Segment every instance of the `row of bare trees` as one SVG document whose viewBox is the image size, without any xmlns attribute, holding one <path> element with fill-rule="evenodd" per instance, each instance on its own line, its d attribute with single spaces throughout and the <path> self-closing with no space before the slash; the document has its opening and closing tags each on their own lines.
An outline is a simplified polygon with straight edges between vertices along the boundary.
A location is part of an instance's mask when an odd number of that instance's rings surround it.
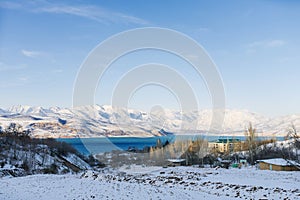
<svg viewBox="0 0 300 200">
<path fill-rule="evenodd" d="M 156 165 L 161 165 L 166 164 L 166 159 L 177 159 L 181 158 L 186 160 L 186 164 L 199 164 L 200 160 L 204 157 L 209 153 L 208 144 L 208 140 L 198 139 L 194 141 L 192 140 L 177 140 L 163 147 L 155 146 L 157 147 L 150 147 L 149 154 L 149 159 L 155 161 Z"/>
<path fill-rule="evenodd" d="M 266 141 L 259 141 L 257 137 L 256 129 L 252 127 L 254 126 L 250 123 L 248 128 L 247 128 L 245 132 L 245 136 L 246 140 L 245 141 L 248 151 L 250 162 L 253 165 L 255 163 L 255 159 L 258 155 L 257 156 L 259 146 L 264 145 L 264 149 L 260 151 L 266 151 L 266 145 Z M 292 124 L 288 131 L 287 135 L 285 136 L 285 140 L 286 140 L 290 141 L 288 145 L 288 149 L 284 149 L 284 147 L 281 147 L 280 153 L 283 154 L 280 156 L 291 159 L 295 156 L 291 155 L 293 153 L 292 149 L 295 149 L 296 153 L 296 162 L 297 160 L 300 164 L 300 137 L 297 132 L 296 127 Z M 273 152 L 274 150 L 269 149 L 269 153 L 271 154 L 271 153 L 275 154 L 277 152 Z M 274 142 L 277 140 L 268 140 L 267 142 Z"/>
</svg>

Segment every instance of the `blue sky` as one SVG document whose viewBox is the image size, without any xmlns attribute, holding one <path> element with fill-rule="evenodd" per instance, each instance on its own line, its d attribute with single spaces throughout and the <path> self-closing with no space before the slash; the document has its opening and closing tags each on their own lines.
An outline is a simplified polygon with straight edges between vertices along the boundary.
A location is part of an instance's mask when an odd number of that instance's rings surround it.
<svg viewBox="0 0 300 200">
<path fill-rule="evenodd" d="M 38 0 L 40 1 L 0 1 L 0 86 L 1 96 L 0 107 L 5 108 L 16 104 L 42 106 L 47 107 L 51 106 L 70 107 L 72 103 L 72 94 L 75 78 L 81 64 L 91 50 L 102 41 L 114 34 L 134 28 L 153 26 L 168 28 L 179 31 L 193 38 L 205 48 L 218 67 L 224 82 L 226 97 L 226 104 L 228 108 L 246 109 L 267 115 L 272 116 L 300 113 L 299 77 L 300 73 L 300 2 L 296 1 L 162 1 L 51 1 Z M 169 55 L 159 52 L 144 51 L 136 53 L 120 59 L 110 69 L 99 85 L 95 99 L 97 104 L 110 104 L 109 97 L 115 84 L 120 76 L 132 67 L 142 63 L 162 61 L 173 66 L 189 79 L 199 99 L 200 108 L 207 108 L 211 107 L 210 97 L 202 79 L 194 75 L 193 70 L 186 70 L 185 63 Z M 156 86 L 150 86 L 137 91 L 130 101 L 130 106 L 147 110 L 154 105 L 160 104 L 172 109 L 178 106 L 174 97 L 165 90 Z"/>
</svg>

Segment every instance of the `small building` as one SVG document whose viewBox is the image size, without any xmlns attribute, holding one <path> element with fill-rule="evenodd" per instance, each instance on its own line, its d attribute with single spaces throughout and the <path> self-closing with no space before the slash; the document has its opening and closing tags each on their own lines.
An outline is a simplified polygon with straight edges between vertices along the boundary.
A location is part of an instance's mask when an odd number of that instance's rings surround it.
<svg viewBox="0 0 300 200">
<path fill-rule="evenodd" d="M 232 167 L 235 168 L 239 168 L 240 169 L 244 167 L 247 167 L 247 160 L 245 159 L 240 159 L 239 162 L 236 162 L 232 164 Z"/>
<path fill-rule="evenodd" d="M 290 160 L 286 160 L 282 158 L 273 158 L 275 159 L 271 159 L 259 160 L 257 161 L 259 165 L 259 169 L 264 170 L 284 171 L 300 171 L 300 164 L 294 161 Z"/>
<path fill-rule="evenodd" d="M 172 167 L 178 166 L 182 166 L 186 165 L 186 159 L 168 159 L 169 164 L 167 165 L 170 166 L 174 166 Z"/>
<path fill-rule="evenodd" d="M 217 140 L 212 142 L 209 142 L 209 148 L 213 151 L 219 152 L 223 153 L 230 152 L 237 150 L 240 150 L 241 146 L 241 141 L 238 139 L 230 138 L 232 139 L 226 138 L 221 138 Z"/>
</svg>

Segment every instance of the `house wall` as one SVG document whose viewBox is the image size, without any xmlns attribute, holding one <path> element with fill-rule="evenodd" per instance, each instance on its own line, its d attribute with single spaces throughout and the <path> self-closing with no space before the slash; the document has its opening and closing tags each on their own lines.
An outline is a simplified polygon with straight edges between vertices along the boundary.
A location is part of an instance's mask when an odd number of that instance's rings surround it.
<svg viewBox="0 0 300 200">
<path fill-rule="evenodd" d="M 259 169 L 264 170 L 269 170 L 270 168 L 269 169 L 269 164 L 262 162 L 260 162 L 259 165 Z"/>
<path fill-rule="evenodd" d="M 210 142 L 209 144 L 209 148 L 213 150 L 217 150 L 217 151 L 225 153 L 224 152 L 238 151 L 241 150 L 241 142 L 229 143 L 222 143 Z"/>
<path fill-rule="evenodd" d="M 175 166 L 173 167 L 178 166 L 185 166 L 186 165 L 186 161 L 182 161 L 184 162 L 170 162 L 169 161 L 168 166 Z"/>
<path fill-rule="evenodd" d="M 260 162 L 259 165 L 259 169 L 263 170 L 267 170 L 282 171 L 298 171 L 299 169 L 293 166 L 283 166 L 270 164 L 262 162 Z"/>
<path fill-rule="evenodd" d="M 220 152 L 224 152 L 228 151 L 228 144 L 226 143 L 209 143 L 209 148 L 216 150 Z"/>
</svg>

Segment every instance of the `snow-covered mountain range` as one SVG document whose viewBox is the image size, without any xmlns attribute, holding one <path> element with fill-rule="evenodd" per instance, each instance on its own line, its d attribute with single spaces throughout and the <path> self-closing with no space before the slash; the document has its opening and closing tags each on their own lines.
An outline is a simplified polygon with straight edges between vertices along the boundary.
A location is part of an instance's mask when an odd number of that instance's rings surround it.
<svg viewBox="0 0 300 200">
<path fill-rule="evenodd" d="M 211 123 L 212 114 L 211 110 L 192 111 L 183 113 L 178 111 L 166 110 L 148 113 L 146 112 L 124 108 L 118 108 L 106 105 L 102 106 L 98 105 L 73 108 L 63 108 L 55 107 L 47 108 L 17 105 L 5 110 L 0 108 L 0 125 L 3 129 L 13 122 L 21 125 L 26 129 L 32 129 L 32 137 L 88 137 L 111 136 L 124 136 L 145 137 L 156 136 L 166 134 L 160 130 L 162 129 L 169 132 L 184 134 L 199 133 L 207 133 Z M 273 118 L 269 118 L 259 114 L 250 112 L 246 110 L 232 110 L 226 109 L 222 133 L 217 133 L 224 135 L 243 135 L 245 129 L 251 122 L 259 134 L 265 136 L 285 136 L 288 128 L 293 124 L 300 129 L 300 115 L 291 115 Z"/>
</svg>

